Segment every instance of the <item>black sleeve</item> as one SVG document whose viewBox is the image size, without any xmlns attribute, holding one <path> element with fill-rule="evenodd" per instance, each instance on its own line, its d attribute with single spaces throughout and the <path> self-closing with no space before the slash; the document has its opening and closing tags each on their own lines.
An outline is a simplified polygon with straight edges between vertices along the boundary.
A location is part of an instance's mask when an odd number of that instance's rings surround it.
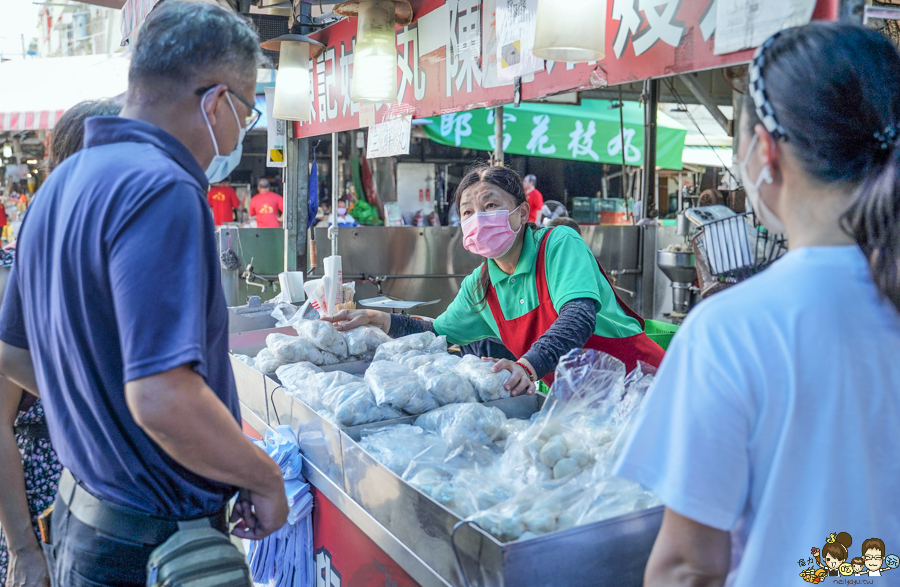
<svg viewBox="0 0 900 587">
<path fill-rule="evenodd" d="M 413 318 L 407 315 L 397 314 L 391 314 L 391 323 L 388 334 L 391 338 L 398 338 L 409 335 L 428 331 L 435 332 L 433 325 L 430 321 L 426 321 Z"/>
<path fill-rule="evenodd" d="M 539 379 L 554 371 L 561 357 L 570 351 L 574 349 L 583 347 L 595 329 L 596 323 L 596 308 L 594 300 L 586 298 L 579 298 L 563 304 L 557 319 L 549 329 L 535 342 L 524 356 L 533 366 Z"/>
</svg>

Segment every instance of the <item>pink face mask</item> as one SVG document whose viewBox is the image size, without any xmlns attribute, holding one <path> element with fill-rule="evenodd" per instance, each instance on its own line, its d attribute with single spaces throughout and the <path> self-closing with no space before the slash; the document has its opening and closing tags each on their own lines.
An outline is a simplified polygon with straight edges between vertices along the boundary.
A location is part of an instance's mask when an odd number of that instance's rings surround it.
<svg viewBox="0 0 900 587">
<path fill-rule="evenodd" d="M 461 223 L 464 237 L 463 244 L 466 249 L 478 255 L 493 259 L 501 257 L 510 249 L 519 231 L 512 231 L 509 221 L 510 215 L 518 209 L 518 207 L 512 211 L 503 210 L 487 212 L 477 212 Z"/>
</svg>

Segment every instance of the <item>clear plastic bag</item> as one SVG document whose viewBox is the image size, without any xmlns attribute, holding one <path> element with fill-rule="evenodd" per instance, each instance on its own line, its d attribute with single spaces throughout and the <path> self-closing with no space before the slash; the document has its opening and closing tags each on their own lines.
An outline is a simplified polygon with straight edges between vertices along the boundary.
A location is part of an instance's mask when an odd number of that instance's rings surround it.
<svg viewBox="0 0 900 587">
<path fill-rule="evenodd" d="M 309 362 L 301 362 L 281 366 L 277 368 L 276 375 L 288 394 L 296 397 L 314 409 L 318 409 L 320 403 L 317 398 L 316 389 L 315 375 L 322 372 L 321 368 Z"/>
<path fill-rule="evenodd" d="M 442 335 L 443 336 L 437 336 L 428 346 L 425 351 L 431 354 L 446 354 L 448 351 L 447 337 Z"/>
<path fill-rule="evenodd" d="M 347 344 L 349 354 L 354 357 L 361 357 L 375 352 L 380 345 L 393 340 L 379 328 L 370 326 L 363 326 L 346 332 L 343 334 Z"/>
<path fill-rule="evenodd" d="M 446 353 L 448 354 L 437 354 L 432 364 L 436 367 L 446 370 L 450 370 L 454 369 L 461 359 L 460 355 Z"/>
<path fill-rule="evenodd" d="M 380 361 L 372 363 L 365 373 L 365 380 L 372 390 L 379 406 L 388 406 L 405 411 L 412 414 L 419 414 L 438 407 L 436 400 L 423 388 L 416 373 L 401 364 L 390 361 Z"/>
<path fill-rule="evenodd" d="M 504 386 L 511 377 L 511 373 L 505 369 L 495 374 L 492 370 L 494 363 L 490 361 L 486 361 L 473 355 L 465 355 L 453 369 L 467 379 L 473 386 L 480 401 L 484 402 L 511 397 L 510 391 L 506 390 Z"/>
<path fill-rule="evenodd" d="M 340 357 L 330 352 L 323 351 L 321 352 L 322 358 L 321 366 L 328 366 L 340 364 L 344 362 Z"/>
<path fill-rule="evenodd" d="M 640 367 L 627 375 L 622 363 L 608 355 L 592 350 L 579 350 L 568 354 L 560 361 L 551 395 L 542 410 L 525 430 L 509 430 L 505 451 L 494 474 L 501 478 L 514 480 L 521 489 L 510 499 L 474 516 L 476 521 L 501 540 L 514 540 L 626 514 L 658 504 L 658 500 L 638 484 L 612 477 L 611 470 L 629 433 L 653 377 Z"/>
<path fill-rule="evenodd" d="M 374 361 L 379 361 L 388 360 L 392 357 L 401 353 L 412 350 L 421 351 L 426 351 L 431 343 L 435 342 L 436 336 L 433 332 L 426 331 L 386 342 L 379 346 L 374 357 Z"/>
<path fill-rule="evenodd" d="M 277 369 L 284 364 L 277 360 L 268 348 L 265 348 L 260 350 L 254 361 L 254 365 L 255 369 L 266 375 L 270 375 L 275 373 Z"/>
<path fill-rule="evenodd" d="M 300 337 L 310 342 L 320 350 L 330 353 L 337 356 L 341 359 L 346 359 L 349 355 L 347 344 L 343 336 L 331 323 L 319 320 L 309 320 L 294 324 L 294 327 Z"/>
<path fill-rule="evenodd" d="M 405 416 L 402 412 L 393 408 L 378 406 L 372 392 L 364 381 L 343 386 L 339 392 L 335 394 L 334 405 L 334 417 L 342 426 L 353 426 L 398 418 Z"/>
<path fill-rule="evenodd" d="M 448 367 L 446 362 L 440 364 L 437 360 L 419 367 L 415 371 L 421 381 L 423 386 L 436 400 L 442 406 L 467 402 L 474 402 L 478 400 L 473 386 L 460 374 L 452 370 L 452 366 Z"/>
<path fill-rule="evenodd" d="M 252 357 L 243 354 L 233 353 L 233 355 L 235 358 L 243 363 L 255 368 L 255 359 Z"/>
<path fill-rule="evenodd" d="M 402 475 L 416 456 L 436 443 L 440 443 L 440 438 L 431 433 L 426 433 L 421 427 L 405 424 L 401 424 L 372 430 L 363 430 L 359 445 L 379 462 L 398 475 Z"/>
<path fill-rule="evenodd" d="M 285 364 L 303 362 L 308 362 L 316 364 L 322 364 L 322 353 L 311 343 L 298 336 L 291 336 L 279 333 L 271 333 L 266 338 L 266 345 L 276 359 Z"/>
<path fill-rule="evenodd" d="M 332 371 L 319 373 L 315 375 L 316 394 L 322 406 L 329 411 L 334 412 L 338 402 L 344 392 L 346 387 L 364 384 L 364 380 L 360 377 L 341 371 Z"/>
<path fill-rule="evenodd" d="M 303 315 L 302 311 L 306 306 L 297 307 L 289 303 L 281 301 L 277 303 L 277 304 L 271 315 L 277 320 L 276 327 L 292 326 L 296 323 L 303 319 Z"/>
<path fill-rule="evenodd" d="M 414 423 L 425 430 L 436 434 L 447 442 L 453 447 L 457 447 L 467 443 L 473 443 L 477 445 L 490 445 L 497 438 L 507 420 L 506 416 L 499 408 L 485 406 L 477 403 L 460 404 L 448 405 L 419 416 Z"/>
<path fill-rule="evenodd" d="M 430 364 L 435 360 L 436 355 L 429 354 L 422 351 L 411 350 L 392 356 L 390 360 L 401 364 L 413 370 L 425 365 Z"/>
</svg>

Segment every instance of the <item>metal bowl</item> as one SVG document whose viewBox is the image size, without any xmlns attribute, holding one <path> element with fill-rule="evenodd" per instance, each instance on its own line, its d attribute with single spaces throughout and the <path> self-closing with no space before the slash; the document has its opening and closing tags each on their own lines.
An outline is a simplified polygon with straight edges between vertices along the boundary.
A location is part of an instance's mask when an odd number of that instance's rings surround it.
<svg viewBox="0 0 900 587">
<path fill-rule="evenodd" d="M 670 252 L 659 250 L 657 253 L 657 264 L 661 271 L 674 283 L 692 283 L 696 275 L 694 253 L 682 253 Z"/>
</svg>

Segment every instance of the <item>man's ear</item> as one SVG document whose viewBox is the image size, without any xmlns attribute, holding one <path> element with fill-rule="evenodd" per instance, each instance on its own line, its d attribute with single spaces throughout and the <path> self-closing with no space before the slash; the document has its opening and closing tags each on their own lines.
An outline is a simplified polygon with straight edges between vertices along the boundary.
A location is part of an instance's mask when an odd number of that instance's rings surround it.
<svg viewBox="0 0 900 587">
<path fill-rule="evenodd" d="M 201 96 L 201 106 L 205 111 L 211 125 L 213 126 L 217 123 L 216 112 L 218 108 L 219 101 L 227 91 L 227 86 L 220 84 L 202 98 Z"/>
</svg>

